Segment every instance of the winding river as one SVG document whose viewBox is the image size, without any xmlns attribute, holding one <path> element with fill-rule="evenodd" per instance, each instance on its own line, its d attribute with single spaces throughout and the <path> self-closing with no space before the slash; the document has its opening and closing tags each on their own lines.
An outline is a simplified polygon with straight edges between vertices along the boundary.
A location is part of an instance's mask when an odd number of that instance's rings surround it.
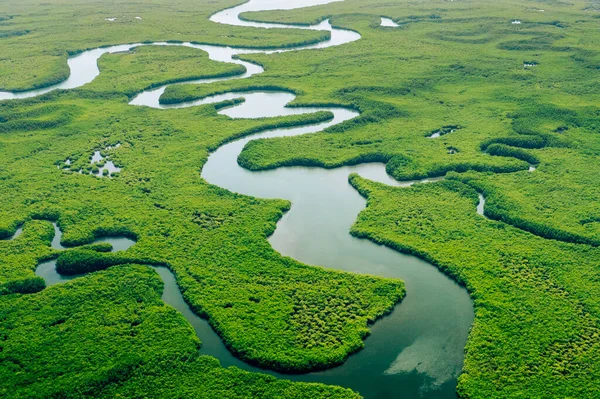
<svg viewBox="0 0 600 399">
<path fill-rule="evenodd" d="M 305 263 L 348 271 L 402 279 L 406 283 L 407 296 L 393 312 L 373 325 L 365 349 L 351 356 L 343 365 L 324 371 L 299 375 L 285 375 L 247 365 L 232 355 L 206 321 L 195 315 L 184 301 L 172 273 L 166 268 L 155 268 L 165 282 L 163 300 L 178 309 L 192 324 L 203 343 L 201 353 L 218 358 L 223 366 L 236 366 L 247 370 L 267 373 L 292 380 L 320 382 L 352 388 L 367 398 L 455 398 L 456 379 L 462 367 L 464 347 L 473 317 L 473 307 L 466 290 L 425 261 L 349 235 L 348 230 L 367 202 L 347 182 L 350 172 L 390 185 L 407 186 L 416 182 L 398 182 L 387 175 L 383 164 L 372 163 L 328 170 L 320 168 L 290 167 L 258 172 L 251 172 L 238 166 L 237 157 L 249 140 L 314 133 L 357 116 L 355 111 L 338 107 L 286 107 L 296 96 L 284 91 L 260 91 L 227 93 L 179 104 L 163 105 L 158 102 L 166 86 L 142 92 L 131 101 L 132 105 L 160 108 L 177 108 L 216 103 L 235 98 L 244 98 L 246 102 L 218 111 L 232 118 L 255 118 L 329 111 L 335 116 L 331 121 L 286 129 L 267 130 L 223 145 L 210 155 L 202 170 L 202 177 L 209 182 L 235 192 L 265 198 L 283 198 L 292 201 L 292 208 L 279 222 L 276 230 L 269 240 L 276 251 Z M 274 50 L 244 49 L 212 45 L 157 43 L 153 44 L 189 46 L 206 51 L 213 60 L 244 65 L 247 71 L 239 76 L 184 82 L 205 84 L 221 80 L 248 78 L 264 71 L 259 65 L 233 58 L 240 54 L 309 50 L 345 44 L 361 38 L 357 32 L 333 28 L 327 20 L 312 26 L 269 24 L 244 21 L 238 17 L 241 12 L 274 9 L 289 9 L 328 3 L 332 0 L 300 0 L 292 3 L 281 0 L 252 0 L 248 3 L 213 14 L 211 20 L 218 23 L 259 28 L 294 28 L 331 31 L 331 39 L 314 45 Z M 56 89 L 76 88 L 90 82 L 100 73 L 96 63 L 101 54 L 123 51 L 142 44 L 128 44 L 87 51 L 69 59 L 70 77 L 62 83 L 48 88 L 19 93 L 0 92 L 0 99 L 33 97 Z M 56 273 L 54 261 L 41 263 L 36 272 L 50 285 L 69 279 Z M 129 240 L 114 237 L 102 239 L 112 244 L 115 250 L 125 250 L 134 243 Z M 60 249 L 60 230 L 55 226 L 54 248 Z"/>
</svg>

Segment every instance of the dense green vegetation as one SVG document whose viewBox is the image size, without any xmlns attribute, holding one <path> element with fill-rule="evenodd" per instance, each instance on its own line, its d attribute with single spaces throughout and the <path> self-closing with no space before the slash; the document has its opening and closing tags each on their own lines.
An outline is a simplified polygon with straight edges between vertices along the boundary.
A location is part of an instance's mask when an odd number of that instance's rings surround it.
<svg viewBox="0 0 600 399">
<path fill-rule="evenodd" d="M 48 288 L 37 294 L 31 295 L 0 297 L 2 318 L 1 385 L 0 391 L 3 397 L 65 397 L 85 394 L 113 380 L 117 381 L 133 369 L 156 358 L 184 359 L 194 354 L 199 343 L 192 330 L 183 317 L 160 300 L 161 282 L 157 275 L 147 268 L 139 266 L 119 269 L 76 280 L 63 285 Z"/>
<path fill-rule="evenodd" d="M 112 266 L 129 263 L 136 262 L 136 259 L 128 259 L 117 255 L 104 253 L 91 250 L 80 249 L 66 252 L 59 255 L 56 264 L 56 269 L 60 274 L 67 275 L 74 275 L 87 273 L 106 269 Z"/>
<path fill-rule="evenodd" d="M 385 162 L 388 172 L 400 180 L 449 174 L 447 182 L 396 190 L 353 177 L 350 182 L 370 201 L 351 233 L 427 259 L 465 285 L 474 299 L 476 316 L 458 392 L 464 398 L 595 397 L 600 374 L 598 261 L 600 238 L 598 107 L 600 92 L 597 9 L 582 1 L 464 2 L 349 0 L 310 9 L 246 14 L 247 19 L 309 23 L 330 15 L 333 24 L 361 32 L 362 40 L 343 46 L 310 52 L 242 56 L 265 66 L 265 73 L 245 80 L 168 87 L 162 101 L 188 100 L 231 90 L 284 88 L 298 94 L 297 104 L 337 104 L 361 110 L 361 116 L 321 134 L 250 142 L 238 161 L 250 170 L 292 165 L 336 166 L 371 161 Z M 404 296 L 403 283 L 374 277 L 350 275 L 300 264 L 273 251 L 266 239 L 290 203 L 244 197 L 207 184 L 198 175 L 210 151 L 227 141 L 271 126 L 287 126 L 330 118 L 328 114 L 255 120 L 232 120 L 216 114 L 214 106 L 160 111 L 126 105 L 129 95 L 161 82 L 242 72 L 237 68 L 209 61 L 204 53 L 190 49 L 148 47 L 100 58 L 101 77 L 78 90 L 48 94 L 38 99 L 0 102 L 0 238 L 7 238 L 23 223 L 23 236 L 0 242 L 0 300 L 2 346 L 0 368 L 2 393 L 22 397 L 57 395 L 200 397 L 354 397 L 350 391 L 317 385 L 294 384 L 219 366 L 211 358 L 195 357 L 198 342 L 183 318 L 160 302 L 160 280 L 145 267 L 121 265 L 48 290 L 33 272 L 38 261 L 59 255 L 49 248 L 52 226 L 39 218 L 59 221 L 66 244 L 81 245 L 107 233 L 135 236 L 139 243 L 121 255 L 78 249 L 61 255 L 58 262 L 74 272 L 99 269 L 125 262 L 165 264 L 174 271 L 185 298 L 197 313 L 207 318 L 233 352 L 251 362 L 288 371 L 315 369 L 342 362 L 348 354 L 362 348 L 369 322 L 386 312 Z M 320 32 L 222 27 L 206 20 L 211 13 L 236 2 L 155 2 L 143 5 L 93 1 L 82 4 L 61 0 L 41 4 L 27 0 L 1 3 L 0 36 L 4 51 L 0 66 L 0 88 L 15 89 L 43 86 L 66 77 L 66 54 L 101 45 L 143 41 L 186 40 L 248 46 L 270 46 L 314 41 L 324 36 Z M 109 156 L 124 170 L 112 180 L 76 174 L 96 149 Z M 477 190 L 486 196 L 486 219 L 476 214 Z M 426 137 L 446 125 L 462 128 L 437 138 Z M 380 28 L 379 16 L 391 17 L 400 28 Z M 116 22 L 105 21 L 116 6 L 120 9 Z"/>
<path fill-rule="evenodd" d="M 399 189 L 373 183 L 354 175 L 350 181 L 368 200 L 368 208 L 360 214 L 351 234 L 368 238 L 402 251 L 416 254 L 434 263 L 466 285 L 475 301 L 476 320 L 470 335 L 464 369 L 459 384 L 459 393 L 467 397 L 487 397 L 520 398 L 524 396 L 539 397 L 594 397 L 598 391 L 596 381 L 600 371 L 599 319 L 600 305 L 598 299 L 600 271 L 597 267 L 598 250 L 589 246 L 567 244 L 535 237 L 509 225 L 485 219 L 475 213 L 477 194 L 471 187 L 453 180 Z"/>
<path fill-rule="evenodd" d="M 193 397 L 264 398 L 283 397 L 346 398 L 357 397 L 351 391 L 317 384 L 293 383 L 268 376 L 254 374 L 235 369 L 223 369 L 214 359 L 196 354 L 200 344 L 192 328 L 180 314 L 161 301 L 162 282 L 156 273 L 146 267 L 129 265 L 94 274 L 60 285 L 54 286 L 34 295 L 0 297 L 0 324 L 2 341 L 0 347 L 0 396 L 13 398 L 84 397 Z"/>
<path fill-rule="evenodd" d="M 176 397 L 189 398 L 245 398 L 270 399 L 274 398 L 289 399 L 301 398 L 346 399 L 358 399 L 360 396 L 348 389 L 320 384 L 308 383 L 293 383 L 263 374 L 245 372 L 235 368 L 222 368 L 214 358 L 201 356 L 194 359 L 173 364 L 173 362 L 157 362 L 137 370 L 126 380 L 121 384 L 111 384 L 98 394 L 99 398 L 161 397 L 168 398 Z"/>
<path fill-rule="evenodd" d="M 89 85 L 88 89 L 106 92 L 116 92 L 131 95 L 148 88 L 156 87 L 165 84 L 202 77 L 216 77 L 237 75 L 246 72 L 242 65 L 221 63 L 209 60 L 207 54 L 197 49 L 185 47 L 142 46 L 126 53 L 106 54 L 99 59 L 100 76 Z"/>
</svg>

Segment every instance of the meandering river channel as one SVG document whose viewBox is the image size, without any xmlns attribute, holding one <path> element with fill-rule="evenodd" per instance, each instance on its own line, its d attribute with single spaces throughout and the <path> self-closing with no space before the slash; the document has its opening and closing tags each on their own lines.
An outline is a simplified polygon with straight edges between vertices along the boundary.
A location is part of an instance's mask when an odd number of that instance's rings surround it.
<svg viewBox="0 0 600 399">
<path fill-rule="evenodd" d="M 467 291 L 427 262 L 351 236 L 348 230 L 367 202 L 347 183 L 350 172 L 390 185 L 407 186 L 415 182 L 398 182 L 387 175 L 383 164 L 373 163 L 327 170 L 321 168 L 289 167 L 253 173 L 237 165 L 237 157 L 250 140 L 315 133 L 357 116 L 356 111 L 334 107 L 285 107 L 295 96 L 288 92 L 259 91 L 221 94 L 181 104 L 161 105 L 159 99 L 167 86 L 142 92 L 131 101 L 132 105 L 160 108 L 180 108 L 220 102 L 235 98 L 244 98 L 245 102 L 219 112 L 232 118 L 255 118 L 329 111 L 335 116 L 331 121 L 288 129 L 269 130 L 225 144 L 212 153 L 202 170 L 202 177 L 209 182 L 232 191 L 263 198 L 283 198 L 291 201 L 292 208 L 279 222 L 270 242 L 276 251 L 305 263 L 348 271 L 402 279 L 406 283 L 407 296 L 390 315 L 376 322 L 363 350 L 351 356 L 343 365 L 324 371 L 299 375 L 285 375 L 247 365 L 232 355 L 206 321 L 195 315 L 184 301 L 172 273 L 166 268 L 155 268 L 165 282 L 164 301 L 178 309 L 191 322 L 203 344 L 200 352 L 218 358 L 223 366 L 235 366 L 252 371 L 268 373 L 292 380 L 320 382 L 352 388 L 367 398 L 455 398 L 456 379 L 462 367 L 464 347 L 473 318 L 473 308 Z M 304 51 L 310 56 L 310 49 L 341 45 L 361 39 L 357 32 L 333 28 L 327 20 L 312 26 L 269 24 L 244 21 L 239 18 L 240 12 L 276 9 L 289 9 L 328 3 L 332 0 L 299 0 L 292 2 L 280 0 L 252 0 L 247 3 L 212 15 L 211 20 L 217 23 L 266 29 L 275 28 L 295 28 L 331 31 L 331 39 L 313 45 L 275 50 L 245 49 L 211 45 L 152 43 L 162 45 L 182 45 L 205 50 L 213 60 L 244 65 L 247 71 L 239 76 L 184 82 L 206 84 L 221 80 L 248 78 L 264 71 L 259 65 L 233 58 L 238 54 Z M 69 59 L 70 77 L 63 83 L 43 89 L 20 93 L 0 92 L 0 99 L 33 97 L 56 89 L 76 88 L 90 82 L 100 73 L 96 63 L 101 54 L 123 51 L 142 44 L 128 44 L 87 51 Z M 51 285 L 68 279 L 57 274 L 52 261 L 41 264 L 36 272 Z M 105 238 L 117 250 L 125 250 L 134 243 L 122 238 Z M 53 247 L 60 250 L 60 232 L 57 227 Z"/>
</svg>

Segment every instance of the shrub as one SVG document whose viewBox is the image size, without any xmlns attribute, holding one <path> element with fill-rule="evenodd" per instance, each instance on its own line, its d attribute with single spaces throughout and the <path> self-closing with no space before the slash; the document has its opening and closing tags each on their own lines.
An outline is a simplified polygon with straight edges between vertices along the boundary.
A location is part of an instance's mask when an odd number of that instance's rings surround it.
<svg viewBox="0 0 600 399">
<path fill-rule="evenodd" d="M 58 258 L 56 264 L 56 269 L 60 274 L 71 275 L 82 274 L 95 271 L 107 269 L 109 267 L 120 264 L 128 263 L 128 260 L 118 257 L 113 254 L 109 254 L 90 250 L 78 249 L 62 253 Z"/>
<path fill-rule="evenodd" d="M 40 277 L 34 277 L 18 280 L 13 280 L 9 282 L 5 285 L 7 293 L 13 293 L 26 294 L 35 293 L 40 291 L 44 289 L 46 285 L 44 279 Z"/>
<path fill-rule="evenodd" d="M 487 147 L 487 152 L 491 155 L 498 156 L 513 157 L 527 162 L 530 164 L 539 164 L 539 159 L 534 155 L 526 151 L 519 148 L 511 147 L 504 144 L 492 144 Z"/>
</svg>

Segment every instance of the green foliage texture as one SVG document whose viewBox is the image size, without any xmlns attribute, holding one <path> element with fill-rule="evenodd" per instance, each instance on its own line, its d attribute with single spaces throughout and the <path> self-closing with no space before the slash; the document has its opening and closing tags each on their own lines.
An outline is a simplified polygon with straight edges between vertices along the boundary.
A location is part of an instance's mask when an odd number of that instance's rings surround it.
<svg viewBox="0 0 600 399">
<path fill-rule="evenodd" d="M 361 111 L 360 117 L 318 134 L 250 142 L 239 158 L 240 165 L 256 170 L 291 165 L 332 167 L 363 162 L 385 162 L 388 173 L 400 180 L 447 175 L 447 181 L 405 189 L 384 187 L 354 176 L 350 181 L 368 200 L 368 207 L 359 217 L 351 233 L 424 258 L 466 286 L 474 301 L 476 314 L 457 391 L 462 398 L 597 398 L 600 373 L 600 278 L 598 266 L 600 235 L 600 135 L 599 15 L 597 4 L 580 1 L 418 1 L 347 0 L 309 9 L 246 14 L 244 18 L 278 22 L 311 23 L 330 16 L 332 24 L 360 32 L 361 40 L 342 46 L 306 52 L 242 56 L 264 66 L 266 72 L 251 78 L 204 85 L 178 85 L 167 88 L 162 102 L 188 100 L 222 92 L 262 87 L 284 88 L 297 94 L 296 104 L 344 105 Z M 39 261 L 59 256 L 49 246 L 53 229 L 46 220 L 58 220 L 65 244 L 82 245 L 101 235 L 126 233 L 139 241 L 124 254 L 111 255 L 80 250 L 62 259 L 85 253 L 93 270 L 124 262 L 164 264 L 172 270 L 187 302 L 214 327 L 231 350 L 244 360 L 280 370 L 301 371 L 335 365 L 363 346 L 369 322 L 389 311 L 405 294 L 401 281 L 336 272 L 302 264 L 275 252 L 266 240 L 290 203 L 246 197 L 207 184 L 199 175 L 210 151 L 225 142 L 269 127 L 297 125 L 331 117 L 326 114 L 254 120 L 233 120 L 217 114 L 214 105 L 165 111 L 127 105 L 130 95 L 152 85 L 197 77 L 239 73 L 238 69 L 209 61 L 201 50 L 148 48 L 102 57 L 99 64 L 105 75 L 77 90 L 51 93 L 36 99 L 0 102 L 0 237 L 7 238 L 22 224 L 24 231 L 16 240 L 0 240 L 1 387 L 8 396 L 129 396 L 198 397 L 356 397 L 342 388 L 290 383 L 218 366 L 214 360 L 195 356 L 199 343 L 183 318 L 159 301 L 160 281 L 146 267 L 121 265 L 46 290 L 33 272 Z M 208 21 L 208 15 L 235 2 L 153 0 L 145 3 L 10 0 L 0 3 L 0 88 L 23 90 L 64 80 L 67 55 L 102 45 L 149 41 L 180 40 L 243 46 L 287 46 L 324 39 L 323 32 L 219 26 Z M 123 169 L 117 177 L 107 179 L 76 173 L 98 149 Z M 486 219 L 475 212 L 478 191 L 486 196 Z M 437 138 L 426 137 L 441 126 L 462 127 Z M 392 18 L 400 27 L 381 28 L 380 16 Z M 120 10 L 115 22 L 105 21 L 117 6 Z"/>
</svg>

